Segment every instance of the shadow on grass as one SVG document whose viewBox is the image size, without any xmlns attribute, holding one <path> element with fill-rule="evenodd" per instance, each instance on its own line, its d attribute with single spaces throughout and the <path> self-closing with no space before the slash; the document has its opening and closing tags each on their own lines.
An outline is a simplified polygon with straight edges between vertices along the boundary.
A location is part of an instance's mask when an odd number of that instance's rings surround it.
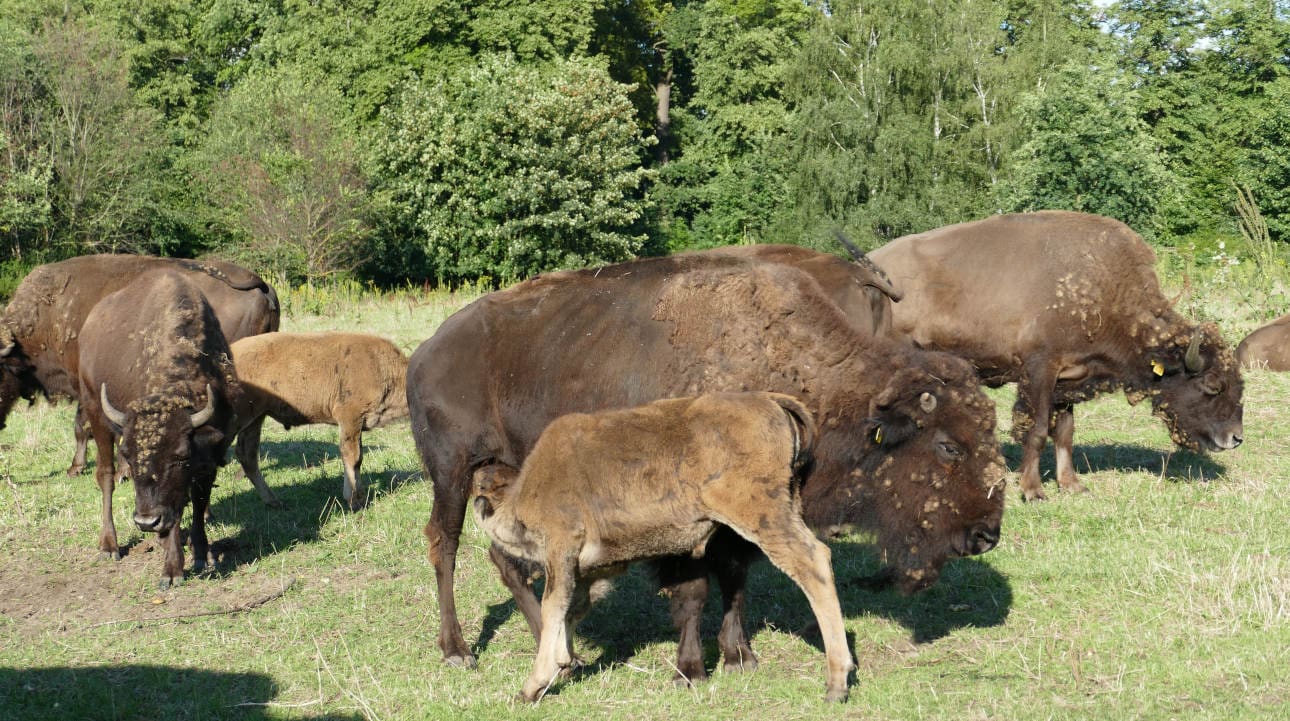
<svg viewBox="0 0 1290 721">
<path fill-rule="evenodd" d="M 1143 472 L 1175 481 L 1202 481 L 1213 480 L 1225 474 L 1228 469 L 1210 455 L 1177 448 L 1163 451 L 1156 447 L 1105 443 L 1081 444 L 1076 442 L 1073 454 L 1076 474 L 1096 473 L 1106 471 Z M 1040 459 L 1040 472 L 1043 482 L 1055 484 L 1055 458 L 1052 444 L 1048 443 Z M 1018 443 L 1003 443 L 1001 449 L 1010 469 L 1015 472 L 1020 464 L 1022 449 Z"/>
<path fill-rule="evenodd" d="M 0 667 L 0 716 L 27 721 L 63 721 L 67 719 L 110 718 L 135 719 L 168 718 L 234 719 L 251 721 L 283 718 L 283 710 L 273 710 L 277 689 L 271 677 L 256 673 L 232 673 L 149 665 L 115 665 L 83 668 L 59 667 L 18 669 Z M 342 720 L 361 719 L 359 715 L 331 714 L 317 716 L 311 714 L 309 718 Z"/>
<path fill-rule="evenodd" d="M 909 630 L 912 643 L 930 643 L 964 628 L 989 628 L 1005 622 L 1013 601 L 1012 589 L 1005 578 L 985 561 L 977 558 L 950 559 L 943 568 L 940 580 L 926 591 L 907 596 L 872 581 L 883 568 L 872 544 L 845 540 L 830 543 L 839 598 L 844 616 L 851 618 L 870 616 L 894 621 Z M 577 676 L 589 676 L 632 658 L 644 645 L 677 641 L 678 636 L 671 623 L 669 599 L 662 596 L 649 565 L 637 563 L 625 575 L 614 579 L 613 591 L 596 603 L 576 630 L 576 635 L 599 647 L 600 655 L 585 666 Z M 751 566 L 747 586 L 744 626 L 755 650 L 757 634 L 766 629 L 781 629 L 798 634 L 823 653 L 823 643 L 805 595 L 790 579 L 763 559 Z M 722 662 L 716 638 L 721 623 L 722 605 L 720 592 L 714 579 L 701 624 L 705 667 L 711 672 Z M 517 609 L 512 599 L 489 607 L 475 653 L 482 656 L 496 632 Z M 848 644 L 854 649 L 854 639 L 848 633 Z"/>
<path fill-rule="evenodd" d="M 292 545 L 317 541 L 322 526 L 332 513 L 349 513 L 343 500 L 343 473 L 337 465 L 323 466 L 339 457 L 337 444 L 316 440 L 262 442 L 260 469 L 269 486 L 284 506 L 272 508 L 265 505 L 234 458 L 221 473 L 219 485 L 234 488 L 233 494 L 222 494 L 212 504 L 210 511 L 212 521 L 239 527 L 235 535 L 226 536 L 211 532 L 211 552 L 215 559 L 215 575 L 226 575 L 237 568 Z M 387 472 L 361 474 L 369 499 L 374 499 L 406 482 L 413 473 Z"/>
</svg>

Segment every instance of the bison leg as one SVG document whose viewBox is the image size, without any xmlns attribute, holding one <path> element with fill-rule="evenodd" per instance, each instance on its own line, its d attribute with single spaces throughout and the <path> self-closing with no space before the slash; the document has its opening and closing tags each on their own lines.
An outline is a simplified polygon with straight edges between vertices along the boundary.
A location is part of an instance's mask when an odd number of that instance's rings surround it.
<svg viewBox="0 0 1290 721">
<path fill-rule="evenodd" d="M 434 475 L 434 502 L 430 518 L 424 530 L 428 542 L 427 557 L 435 569 L 440 613 L 440 627 L 438 643 L 447 663 L 454 666 L 473 668 L 477 660 L 466 644 L 456 613 L 454 584 L 455 564 L 466 508 L 466 499 L 463 491 L 465 484 L 453 482 L 461 477 L 470 478 L 464 469 L 457 473 L 443 476 Z"/>
<path fill-rule="evenodd" d="M 524 617 L 535 640 L 540 641 L 542 628 L 541 605 L 533 589 L 530 577 L 517 561 L 507 556 L 496 544 L 491 544 L 489 550 L 490 559 L 498 570 L 500 578 L 513 595 L 517 607 Z"/>
<path fill-rule="evenodd" d="M 1054 444 L 1058 485 L 1064 490 L 1077 493 L 1088 491 L 1078 479 L 1074 470 L 1073 457 L 1073 443 L 1074 423 L 1073 408 L 1069 403 L 1056 406 L 1053 414 L 1050 431 Z"/>
<path fill-rule="evenodd" d="M 541 606 L 542 610 L 542 628 L 537 655 L 532 672 L 522 687 L 521 696 L 526 701 L 537 702 L 563 670 L 572 664 L 568 623 L 569 611 L 575 595 L 577 582 L 577 553 L 572 551 L 547 549 L 549 554 L 546 566 L 546 584 Z"/>
<path fill-rule="evenodd" d="M 264 503 L 269 506 L 277 508 L 282 507 L 282 503 L 267 485 L 259 467 L 259 450 L 262 427 L 265 416 L 261 415 L 249 423 L 238 432 L 235 447 L 235 455 L 244 474 L 252 483 Z"/>
<path fill-rule="evenodd" d="M 716 509 L 727 517 L 723 521 L 742 536 L 757 544 L 773 564 L 791 578 L 807 596 L 823 638 L 827 661 L 826 701 L 843 701 L 848 697 L 847 678 L 854 666 L 845 635 L 845 628 L 832 572 L 830 551 L 806 526 L 797 510 L 788 504 L 775 502 L 768 497 L 751 504 L 746 497 L 738 500 L 736 505 L 724 504 Z"/>
<path fill-rule="evenodd" d="M 708 675 L 703 662 L 700 623 L 709 588 L 708 576 L 709 572 L 708 564 L 705 560 L 680 557 L 674 557 L 660 560 L 657 567 L 660 584 L 671 599 L 671 615 L 673 624 L 678 633 L 678 651 L 675 682 L 688 684 L 707 679 Z"/>
<path fill-rule="evenodd" d="M 159 535 L 164 551 L 163 571 L 158 587 L 163 590 L 182 584 L 184 579 L 184 557 L 181 526 L 182 516 L 182 508 L 179 516 L 172 527 Z"/>
<path fill-rule="evenodd" d="M 120 555 L 112 510 L 114 489 L 116 485 L 114 463 L 114 435 L 100 412 L 93 412 L 87 410 L 86 414 L 92 424 L 92 435 L 95 442 L 98 461 L 95 471 L 96 480 L 101 492 L 101 527 L 99 539 L 100 557 L 120 560 Z"/>
<path fill-rule="evenodd" d="M 755 670 L 759 663 L 751 648 L 744 629 L 744 611 L 748 566 L 756 552 L 755 547 L 743 540 L 731 538 L 728 551 L 716 563 L 716 575 L 722 592 L 724 613 L 718 640 L 724 659 L 724 672 Z"/>
<path fill-rule="evenodd" d="M 1025 501 L 1045 499 L 1039 470 L 1040 457 L 1047 441 L 1048 429 L 1043 421 L 1049 418 L 1052 412 L 1052 397 L 1056 381 L 1056 372 L 1049 368 L 1047 361 L 1041 360 L 1029 365 L 1018 386 L 1013 412 L 1013 437 L 1022 447 L 1022 456 L 1019 473 L 1019 481 Z"/>
<path fill-rule="evenodd" d="M 193 517 L 190 538 L 193 554 L 193 573 L 197 574 L 204 571 L 209 558 L 209 546 L 205 525 L 214 479 L 212 472 L 212 477 L 208 479 L 194 479 L 191 492 L 191 499 L 193 510 Z"/>
<path fill-rule="evenodd" d="M 82 473 L 86 464 L 87 447 L 90 436 L 89 420 L 83 407 L 78 402 L 74 422 L 74 428 L 75 448 L 72 462 L 66 472 L 68 477 L 74 477 Z"/>
<path fill-rule="evenodd" d="M 343 496 L 349 509 L 355 511 L 365 507 L 367 499 L 359 474 L 362 461 L 362 448 L 361 439 L 362 421 L 354 419 L 339 420 L 340 451 L 344 472 Z"/>
</svg>

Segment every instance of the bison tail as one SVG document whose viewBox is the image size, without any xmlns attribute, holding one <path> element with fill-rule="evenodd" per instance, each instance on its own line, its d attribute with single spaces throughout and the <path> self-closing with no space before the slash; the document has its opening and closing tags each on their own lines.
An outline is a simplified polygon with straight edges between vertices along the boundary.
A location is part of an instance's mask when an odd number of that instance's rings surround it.
<svg viewBox="0 0 1290 721">
<path fill-rule="evenodd" d="M 840 229 L 834 229 L 834 236 L 848 252 L 856 263 L 869 271 L 875 279 L 870 285 L 886 295 L 893 302 L 900 302 L 903 298 L 903 292 L 897 288 L 888 275 L 874 262 Z"/>
</svg>

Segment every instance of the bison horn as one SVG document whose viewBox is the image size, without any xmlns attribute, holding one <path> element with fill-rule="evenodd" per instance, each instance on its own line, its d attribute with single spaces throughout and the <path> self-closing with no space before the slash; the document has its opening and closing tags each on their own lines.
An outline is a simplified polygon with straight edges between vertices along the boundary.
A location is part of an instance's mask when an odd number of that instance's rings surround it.
<svg viewBox="0 0 1290 721">
<path fill-rule="evenodd" d="M 1184 358 L 1184 367 L 1189 373 L 1196 374 L 1200 373 L 1205 369 L 1205 365 L 1200 353 L 1201 337 L 1203 336 L 1199 330 L 1194 333 Z"/>
<path fill-rule="evenodd" d="M 100 401 L 103 413 L 108 419 L 112 423 L 119 428 L 124 427 L 127 421 L 126 414 L 117 409 L 109 402 L 106 387 L 106 382 L 101 385 Z"/>
<path fill-rule="evenodd" d="M 924 412 L 929 413 L 933 412 L 937 406 L 937 398 L 929 392 L 924 392 L 920 397 L 920 406 Z"/>
<path fill-rule="evenodd" d="M 214 416 L 215 408 L 213 393 L 209 382 L 206 386 L 207 398 L 207 405 L 200 411 L 191 415 L 192 428 L 197 428 L 208 422 Z"/>
</svg>

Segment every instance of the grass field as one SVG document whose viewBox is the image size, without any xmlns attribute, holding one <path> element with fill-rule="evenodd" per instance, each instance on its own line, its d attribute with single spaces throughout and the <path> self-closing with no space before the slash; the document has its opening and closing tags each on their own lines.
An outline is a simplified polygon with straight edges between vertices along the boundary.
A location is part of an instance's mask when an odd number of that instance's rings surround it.
<svg viewBox="0 0 1290 721">
<path fill-rule="evenodd" d="M 354 515 L 340 510 L 341 472 L 334 429 L 321 426 L 284 430 L 266 423 L 263 469 L 287 508 L 267 509 L 231 465 L 221 471 L 209 534 L 220 562 L 216 573 L 158 592 L 162 551 L 129 523 L 134 490 L 126 483 L 115 496 L 116 524 L 127 554 L 120 562 L 95 561 L 99 496 L 90 474 L 70 480 L 71 406 L 40 403 L 14 412 L 0 440 L 0 719 L 397 719 L 500 718 L 745 719 L 1241 719 L 1290 717 L 1290 454 L 1285 453 L 1290 375 L 1247 373 L 1245 445 L 1211 458 L 1174 450 L 1161 423 L 1116 395 L 1077 408 L 1076 463 L 1091 493 L 1072 497 L 1055 491 L 1050 450 L 1043 465 L 1052 501 L 1026 505 L 1010 485 L 1001 544 L 984 557 L 951 561 L 937 586 L 912 598 L 854 583 L 878 567 L 865 537 L 847 538 L 833 546 L 839 589 L 858 666 L 847 706 L 824 705 L 824 658 L 803 596 L 782 574 L 763 562 L 750 579 L 749 629 L 762 666 L 754 673 L 724 674 L 692 689 L 672 684 L 675 641 L 664 600 L 641 572 L 627 575 L 581 625 L 575 643 L 589 665 L 533 708 L 513 700 L 534 659 L 535 643 L 487 560 L 485 536 L 469 524 L 459 559 L 458 598 L 466 638 L 475 641 L 480 667 L 470 672 L 444 666 L 435 643 L 438 618 L 434 579 L 421 530 L 433 502 L 405 423 L 367 434 L 364 474 L 375 496 L 367 510 Z M 469 297 L 404 293 L 379 298 L 299 299 L 284 322 L 285 330 L 358 329 L 386 335 L 410 351 Z M 1012 395 L 993 391 L 1000 413 L 1000 439 L 1014 468 L 1021 452 L 1007 436 Z M 709 603 L 705 627 L 708 668 L 717 667 L 718 603 Z M 1218 309 L 1242 332 L 1256 322 L 1236 304 Z"/>
</svg>

